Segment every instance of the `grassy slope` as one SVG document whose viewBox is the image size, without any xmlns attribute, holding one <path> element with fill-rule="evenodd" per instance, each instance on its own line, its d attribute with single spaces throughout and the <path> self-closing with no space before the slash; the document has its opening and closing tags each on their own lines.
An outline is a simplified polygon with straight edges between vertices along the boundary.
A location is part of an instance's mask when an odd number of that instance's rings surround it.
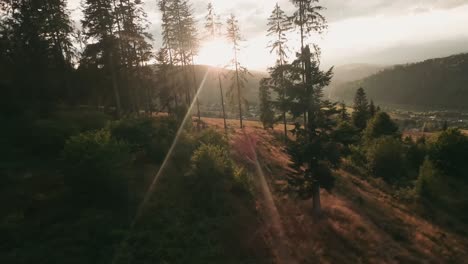
<svg viewBox="0 0 468 264">
<path fill-rule="evenodd" d="M 311 215 L 312 201 L 299 201 L 282 191 L 285 186 L 285 176 L 289 171 L 288 167 L 289 159 L 281 145 L 271 133 L 257 128 L 246 128 L 246 135 L 251 139 L 246 142 L 244 132 L 236 131 L 232 141 L 233 149 L 255 149 L 259 163 L 265 176 L 269 189 L 273 194 L 274 204 L 281 220 L 279 227 L 284 234 L 281 254 L 275 246 L 275 235 L 279 229 L 272 224 L 271 216 L 264 216 L 265 228 L 265 236 L 276 257 L 278 263 L 423 263 L 462 263 L 468 258 L 468 239 L 437 226 L 414 214 L 411 208 L 394 199 L 391 195 L 375 185 L 342 171 L 338 172 L 337 186 L 332 194 L 322 192 L 322 201 L 325 213 L 325 218 L 317 222 Z M 255 172 L 253 156 L 245 153 L 237 156 L 242 160 Z M 258 194 L 257 198 L 260 207 L 267 207 Z M 218 125 L 219 121 L 213 119 L 206 121 L 212 125 Z M 262 178 L 257 172 L 256 178 Z M 246 144 L 254 144 L 248 148 Z"/>
</svg>

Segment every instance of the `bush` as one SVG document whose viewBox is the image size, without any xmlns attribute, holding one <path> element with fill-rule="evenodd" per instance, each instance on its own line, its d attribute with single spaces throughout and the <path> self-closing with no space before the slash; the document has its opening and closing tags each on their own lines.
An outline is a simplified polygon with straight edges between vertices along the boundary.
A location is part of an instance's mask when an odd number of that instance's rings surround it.
<svg viewBox="0 0 468 264">
<path fill-rule="evenodd" d="M 102 201 L 120 201 L 126 197 L 126 185 L 125 170 L 131 159 L 128 145 L 120 141 L 113 139 L 108 131 L 104 130 L 94 132 L 88 132 L 71 137 L 66 144 L 62 154 L 63 170 L 66 185 L 76 199 L 86 201 L 93 200 L 97 202 Z"/>
<path fill-rule="evenodd" d="M 220 133 L 213 129 L 207 129 L 202 131 L 198 138 L 199 142 L 202 144 L 207 144 L 219 146 L 226 147 L 228 146 L 228 142 L 227 137 L 223 134 Z"/>
<path fill-rule="evenodd" d="M 215 180 L 223 179 L 227 176 L 228 177 L 232 176 L 234 172 L 233 167 L 233 163 L 228 154 L 227 150 L 221 146 L 213 145 L 210 144 L 206 145 L 201 145 L 194 153 L 191 160 L 192 168 L 192 173 L 198 178 L 209 178 Z"/>
<path fill-rule="evenodd" d="M 468 162 L 466 162 L 468 155 L 468 137 L 464 135 L 457 129 L 449 129 L 441 133 L 429 147 L 429 157 L 433 164 L 447 176 L 466 180 L 468 183 L 467 175 L 468 177 Z"/>
<path fill-rule="evenodd" d="M 194 152 L 191 161 L 191 168 L 190 175 L 192 176 L 194 193 L 197 193 L 198 201 L 197 207 L 204 208 L 208 211 L 216 211 L 218 206 L 224 206 L 221 204 L 225 203 L 226 195 L 226 187 L 228 182 L 232 181 L 234 173 L 234 167 L 233 163 L 229 157 L 227 152 L 222 146 L 208 145 L 202 145 Z"/>
<path fill-rule="evenodd" d="M 399 140 L 389 137 L 383 137 L 372 142 L 369 146 L 367 151 L 367 155 L 368 168 L 372 175 L 383 179 L 387 182 L 391 183 L 395 183 L 399 182 L 403 178 L 404 170 L 404 161 L 402 144 Z"/>
<path fill-rule="evenodd" d="M 170 147 L 177 130 L 177 123 L 175 119 L 171 118 L 160 118 L 156 119 L 152 118 L 131 118 L 125 119 L 110 124 L 109 128 L 113 137 L 129 144 L 133 152 L 144 151 L 147 156 L 152 160 L 158 162 L 162 161 Z"/>
<path fill-rule="evenodd" d="M 400 137 L 398 130 L 398 126 L 393 122 L 388 114 L 384 112 L 378 112 L 376 116 L 369 121 L 366 128 L 364 132 L 365 139 L 368 140 L 376 139 L 385 136 Z"/>
</svg>

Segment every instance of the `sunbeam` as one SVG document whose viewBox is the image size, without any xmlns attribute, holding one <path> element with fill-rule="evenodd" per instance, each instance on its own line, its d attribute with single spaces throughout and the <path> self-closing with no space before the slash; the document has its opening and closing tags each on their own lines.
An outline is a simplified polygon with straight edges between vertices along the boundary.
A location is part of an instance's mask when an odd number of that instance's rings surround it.
<svg viewBox="0 0 468 264">
<path fill-rule="evenodd" d="M 162 164 L 154 178 L 148 190 L 145 195 L 144 199 L 140 205 L 135 218 L 133 219 L 131 227 L 133 228 L 138 220 L 141 216 L 147 203 L 149 200 L 154 190 L 157 185 L 159 179 L 167 166 L 170 159 L 172 155 L 187 122 L 192 119 L 192 111 L 193 111 L 200 93 L 206 82 L 210 70 L 209 66 L 206 72 L 199 87 L 183 120 L 178 130 L 170 148 Z"/>
</svg>

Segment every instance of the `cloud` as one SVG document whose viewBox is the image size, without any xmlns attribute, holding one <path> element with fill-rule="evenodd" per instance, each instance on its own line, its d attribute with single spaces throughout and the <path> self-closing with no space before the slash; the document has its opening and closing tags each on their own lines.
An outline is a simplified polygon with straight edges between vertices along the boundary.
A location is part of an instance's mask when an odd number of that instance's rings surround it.
<svg viewBox="0 0 468 264">
<path fill-rule="evenodd" d="M 333 22 L 357 17 L 386 15 L 387 16 L 398 16 L 410 14 L 416 10 L 422 11 L 450 9 L 468 4 L 468 0 L 418 0 L 414 1 L 402 0 L 364 0 L 366 1 L 358 0 L 351 0 L 347 1 L 339 0 L 322 0 L 320 4 L 327 8 L 325 14 L 330 22 Z"/>
<path fill-rule="evenodd" d="M 411 59 L 428 58 L 442 54 L 436 50 L 437 44 L 444 50 L 443 54 L 459 52 L 466 48 L 461 40 L 465 40 L 468 34 L 465 26 L 468 24 L 468 0 L 343 0 L 323 0 L 319 3 L 328 9 L 324 13 L 329 23 L 328 33 L 319 38 L 315 37 L 311 40 L 319 43 L 323 50 L 323 64 L 333 65 L 345 64 L 351 62 L 368 62 L 381 63 L 396 62 L 405 62 Z M 243 36 L 246 40 L 244 53 L 251 63 L 252 67 L 265 69 L 267 65 L 273 63 L 274 59 L 266 48 L 268 40 L 265 36 L 267 28 L 266 22 L 276 2 L 271 0 L 191 0 L 195 16 L 199 22 L 199 30 L 203 32 L 202 25 L 208 3 L 212 1 L 217 11 L 222 17 L 224 22 L 231 12 L 238 17 Z M 153 34 L 155 40 L 154 47 L 159 48 L 161 44 L 160 14 L 156 4 L 157 0 L 143 0 L 145 10 L 148 14 L 148 19 L 151 24 L 149 31 Z M 69 0 L 72 16 L 78 22 L 82 14 L 79 8 L 80 0 Z M 277 0 L 283 9 L 289 14 L 293 12 L 294 7 L 289 0 Z M 297 41 L 297 34 L 293 34 L 291 38 L 293 43 Z M 421 52 L 421 48 L 427 48 L 427 52 Z M 421 55 L 411 57 L 412 53 Z"/>
</svg>

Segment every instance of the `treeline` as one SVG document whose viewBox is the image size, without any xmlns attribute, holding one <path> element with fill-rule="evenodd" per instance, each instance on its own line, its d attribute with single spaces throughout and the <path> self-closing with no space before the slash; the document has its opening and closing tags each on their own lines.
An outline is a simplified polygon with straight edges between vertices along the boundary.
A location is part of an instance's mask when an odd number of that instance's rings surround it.
<svg viewBox="0 0 468 264">
<path fill-rule="evenodd" d="M 468 216 L 465 212 L 468 207 L 468 202 L 462 193 L 467 188 L 467 168 L 463 158 L 468 154 L 468 137 L 455 128 L 445 127 L 444 131 L 436 133 L 430 137 L 413 138 L 404 136 L 390 116 L 368 101 L 364 89 L 360 88 L 355 95 L 352 115 L 348 114 L 346 107 L 342 107 L 341 123 L 333 133 L 334 139 L 342 144 L 345 157 L 343 168 L 352 172 L 371 179 L 381 179 L 390 187 L 395 197 L 405 202 L 414 204 L 416 208 L 420 208 L 419 212 L 433 220 L 446 225 L 452 225 L 453 220 L 462 222 L 466 220 Z"/>
<path fill-rule="evenodd" d="M 153 37 L 148 31 L 149 22 L 140 0 L 87 0 L 82 2 L 83 17 L 79 29 L 71 21 L 66 0 L 42 0 L 38 1 L 18 0 L 9 1 L 1 0 L 2 12 L 0 18 L 0 62 L 2 94 L 1 113 L 19 115 L 24 113 L 37 114 L 45 118 L 59 107 L 68 106 L 72 107 L 84 106 L 102 109 L 112 112 L 117 116 L 164 111 L 169 112 L 186 111 L 195 99 L 200 118 L 199 102 L 196 96 L 202 79 L 195 69 L 194 58 L 197 54 L 201 39 L 224 38 L 232 45 L 233 59 L 230 63 L 229 84 L 221 96 L 228 96 L 227 101 L 235 105 L 241 120 L 245 107 L 245 93 L 244 89 L 248 72 L 238 61 L 242 38 L 238 22 L 234 14 L 226 19 L 225 27 L 211 4 L 208 8 L 203 31 L 199 29 L 190 2 L 186 0 L 161 0 L 156 3 L 162 14 L 162 47 L 155 52 L 152 45 Z"/>
<path fill-rule="evenodd" d="M 431 109 L 467 109 L 468 91 L 466 87 L 468 80 L 468 54 L 461 54 L 445 58 L 433 59 L 418 63 L 394 66 L 362 80 L 341 85 L 334 87 L 330 92 L 332 97 L 341 100 L 351 101 L 356 90 L 360 87 L 364 87 L 368 95 L 381 104 L 398 105 Z"/>
</svg>

